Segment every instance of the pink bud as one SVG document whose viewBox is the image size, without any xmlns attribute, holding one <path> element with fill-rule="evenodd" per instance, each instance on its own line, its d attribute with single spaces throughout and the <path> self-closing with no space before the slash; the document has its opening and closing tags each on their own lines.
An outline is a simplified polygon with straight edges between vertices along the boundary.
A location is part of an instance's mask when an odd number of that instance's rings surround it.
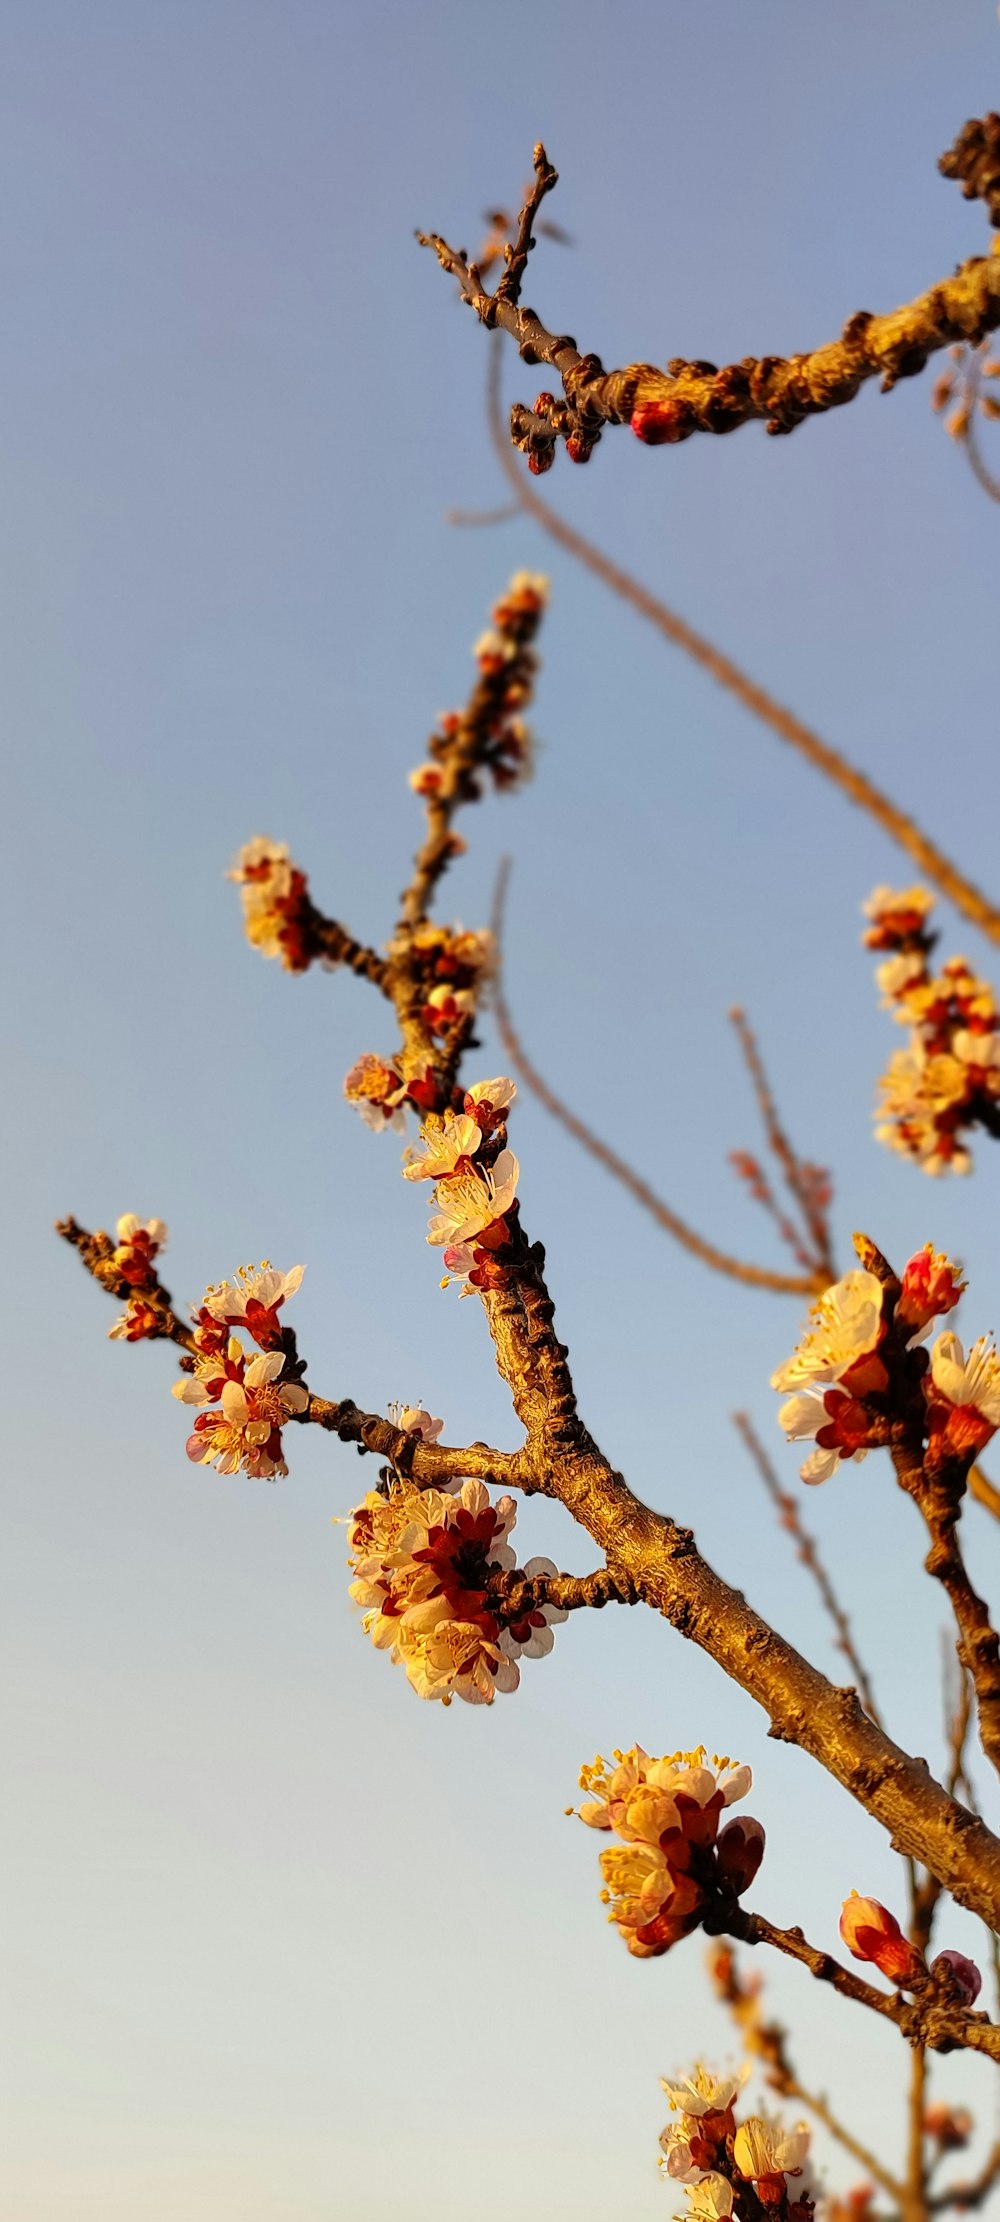
<svg viewBox="0 0 1000 2222">
<path fill-rule="evenodd" d="M 761 1824 L 752 1815 L 731 1819 L 720 1832 L 715 1846 L 720 1873 L 740 1897 L 749 1888 L 761 1864 L 765 1843 L 765 1833 Z"/>
<path fill-rule="evenodd" d="M 967 2005 L 972 2006 L 979 1994 L 982 1984 L 982 1975 L 975 1963 L 955 1949 L 945 1949 L 931 1963 L 931 1971 L 943 1967 L 948 1970 L 955 1985 Z"/>
<path fill-rule="evenodd" d="M 842 1938 L 854 1957 L 872 1963 L 898 1987 L 912 1988 L 914 1982 L 924 1971 L 921 1956 L 903 1935 L 898 1922 L 879 1901 L 852 1892 L 844 1903 L 839 1926 Z"/>
</svg>

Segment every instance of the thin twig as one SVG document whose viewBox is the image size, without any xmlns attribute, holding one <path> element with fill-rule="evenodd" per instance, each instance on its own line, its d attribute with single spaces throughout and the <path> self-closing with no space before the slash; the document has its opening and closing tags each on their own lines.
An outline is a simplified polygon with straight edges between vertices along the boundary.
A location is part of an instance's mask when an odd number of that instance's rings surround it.
<svg viewBox="0 0 1000 2222">
<path fill-rule="evenodd" d="M 795 1499 L 782 1489 L 777 1473 L 747 1414 L 737 1411 L 732 1415 L 734 1424 L 753 1460 L 782 1525 L 793 1538 L 798 1558 L 813 1578 L 825 1609 L 835 1629 L 837 1646 L 848 1661 L 865 1709 L 876 1724 L 882 1724 L 869 1677 L 857 1650 L 847 1615 L 842 1607 L 820 1556 L 817 1544 L 802 1525 Z"/>
<path fill-rule="evenodd" d="M 504 433 L 499 400 L 501 342 L 497 338 L 489 348 L 488 401 L 491 438 L 497 457 L 523 508 L 549 536 L 693 660 L 758 719 L 842 791 L 852 803 L 863 809 L 973 925 L 994 942 L 1000 942 L 1000 910 L 960 872 L 921 828 L 849 761 L 749 676 L 735 662 L 571 526 L 540 495 L 519 466 Z"/>
<path fill-rule="evenodd" d="M 516 1031 L 503 989 L 502 954 L 503 909 L 509 866 L 504 859 L 497 876 L 492 922 L 497 956 L 490 990 L 498 1031 L 509 1062 L 550 1113 L 615 1178 L 675 1241 L 710 1267 L 742 1283 L 786 1294 L 813 1296 L 828 1277 L 783 1274 L 731 1257 L 703 1238 L 666 1204 L 618 1153 L 600 1139 L 551 1089 L 529 1058 Z"/>
<path fill-rule="evenodd" d="M 955 342 L 978 341 L 1000 323 L 1000 259 L 975 256 L 910 303 L 882 316 L 860 311 L 849 317 L 838 340 L 793 357 L 745 357 L 720 369 L 701 360 L 672 359 L 665 370 L 644 361 L 607 374 L 597 354 L 582 354 L 572 338 L 550 332 L 534 310 L 519 308 L 520 285 L 532 245 L 531 222 L 543 198 L 559 180 L 540 142 L 534 149 L 535 180 L 520 215 L 516 242 L 506 250 L 507 270 L 492 295 L 485 290 L 479 268 L 437 234 L 416 234 L 420 244 L 432 248 L 445 271 L 457 279 L 461 296 L 488 329 L 503 328 L 513 337 L 525 362 L 548 364 L 561 379 L 564 400 L 542 392 L 531 410 L 517 403 L 511 413 L 511 437 L 538 470 L 550 466 L 559 440 L 565 440 L 573 460 L 585 462 L 606 426 L 627 423 L 648 444 L 675 444 L 697 433 L 724 434 L 753 419 L 765 420 L 770 433 L 789 433 L 806 417 L 852 401 L 864 383 L 876 376 L 883 392 L 922 370 L 930 353 Z"/>
</svg>

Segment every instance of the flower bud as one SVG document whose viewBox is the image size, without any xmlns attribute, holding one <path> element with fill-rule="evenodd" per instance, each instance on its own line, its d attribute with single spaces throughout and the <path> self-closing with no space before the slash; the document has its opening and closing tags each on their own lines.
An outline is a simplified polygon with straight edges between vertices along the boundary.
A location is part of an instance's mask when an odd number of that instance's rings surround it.
<svg viewBox="0 0 1000 2222">
<path fill-rule="evenodd" d="M 923 1973 L 923 1962 L 920 1955 L 903 1935 L 898 1922 L 879 1901 L 852 1892 L 844 1903 L 840 1920 L 840 1933 L 853 1957 L 872 1963 L 898 1987 L 912 1988 L 914 1980 Z"/>
<path fill-rule="evenodd" d="M 905 1265 L 901 1286 L 901 1294 L 896 1307 L 896 1319 L 918 1331 L 924 1329 L 932 1319 L 949 1311 L 957 1304 L 965 1288 L 960 1267 L 928 1244 Z"/>
<path fill-rule="evenodd" d="M 723 1878 L 734 1890 L 737 1896 L 742 1896 L 754 1879 L 762 1860 L 765 1843 L 765 1833 L 761 1824 L 752 1816 L 741 1816 L 728 1822 L 717 1837 L 716 1851 L 719 1869 Z"/>
<path fill-rule="evenodd" d="M 683 404 L 673 400 L 641 402 L 631 416 L 630 425 L 635 435 L 647 445 L 671 444 L 684 437 L 688 428 L 685 422 L 686 413 Z"/>
<path fill-rule="evenodd" d="M 946 1949 L 937 1955 L 931 1963 L 931 1972 L 939 1968 L 946 1969 L 966 2004 L 972 2006 L 979 1994 L 982 1984 L 982 1975 L 976 1964 L 955 1949 Z"/>
</svg>

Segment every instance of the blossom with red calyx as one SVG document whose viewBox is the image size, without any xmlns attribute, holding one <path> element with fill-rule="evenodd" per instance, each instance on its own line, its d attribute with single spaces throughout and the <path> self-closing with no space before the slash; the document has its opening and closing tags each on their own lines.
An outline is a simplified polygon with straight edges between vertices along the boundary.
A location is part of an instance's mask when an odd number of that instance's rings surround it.
<svg viewBox="0 0 1000 2222">
<path fill-rule="evenodd" d="M 312 960 L 313 951 L 307 926 L 310 910 L 307 877 L 292 861 L 286 844 L 273 842 L 269 837 L 256 836 L 241 849 L 227 876 L 240 887 L 246 937 L 266 957 L 280 957 L 286 970 L 304 972 Z"/>
<path fill-rule="evenodd" d="M 723 1808 L 743 1796 L 752 1784 L 750 1769 L 719 1759 L 709 1768 L 703 1749 L 654 1761 L 637 1745 L 628 1754 L 616 1753 L 613 1769 L 601 1757 L 581 1771 L 580 1785 L 588 1797 L 577 1813 L 587 1825 L 614 1832 L 621 1841 L 601 1854 L 605 1901 L 610 1907 L 609 1916 L 634 1957 L 657 1957 L 698 1926 L 713 1891 L 732 1887 L 721 1874 L 715 1846 Z"/>
<path fill-rule="evenodd" d="M 194 1339 L 200 1352 L 206 1355 L 219 1356 L 226 1351 L 230 1333 L 224 1323 L 213 1316 L 203 1304 L 197 1311 L 192 1311 Z"/>
<path fill-rule="evenodd" d="M 902 1275 L 901 1293 L 896 1305 L 895 1319 L 912 1329 L 911 1341 L 922 1340 L 934 1318 L 946 1314 L 957 1305 L 967 1285 L 963 1278 L 961 1265 L 938 1252 L 928 1243 L 907 1262 Z"/>
<path fill-rule="evenodd" d="M 954 1949 L 948 1948 L 939 1953 L 930 1964 L 931 1974 L 940 1969 L 946 1970 L 949 1979 L 958 1991 L 964 2003 L 970 2007 L 974 2005 L 982 1986 L 982 1974 L 977 1965 L 966 1956 Z"/>
<path fill-rule="evenodd" d="M 476 1244 L 492 1250 L 511 1240 L 505 1217 L 514 1203 L 519 1175 L 518 1159 L 506 1148 L 499 1154 L 491 1168 L 472 1166 L 467 1170 L 439 1181 L 435 1189 L 435 1200 L 439 1208 L 429 1223 L 427 1241 L 434 1246 Z"/>
<path fill-rule="evenodd" d="M 433 1033 L 446 1033 L 475 1009 L 476 997 L 473 987 L 457 987 L 448 982 L 439 982 L 429 993 L 423 1008 L 423 1016 L 428 1027 Z"/>
<path fill-rule="evenodd" d="M 475 1120 L 484 1135 L 506 1123 L 506 1114 L 515 1099 L 517 1091 L 515 1083 L 509 1077 L 499 1076 L 493 1079 L 477 1083 L 465 1093 L 463 1107 L 467 1116 Z"/>
<path fill-rule="evenodd" d="M 886 1004 L 911 1030 L 907 1049 L 894 1054 L 880 1080 L 877 1138 L 912 1159 L 930 1176 L 967 1172 L 972 1160 L 963 1139 L 964 1130 L 980 1119 L 991 1121 L 1000 1092 L 1000 1009 L 989 983 L 975 975 L 963 956 L 949 959 L 934 976 L 928 966 L 935 937 L 925 923 L 933 901 L 925 889 L 915 888 L 897 893 L 881 888 L 866 907 L 875 922 L 864 937 L 868 945 L 892 952 L 876 973 Z"/>
<path fill-rule="evenodd" d="M 125 1214 L 116 1222 L 116 1247 L 114 1251 L 114 1263 L 121 1278 L 136 1290 L 155 1286 L 157 1278 L 154 1261 L 167 1240 L 167 1226 L 162 1220 L 154 1218 L 142 1224 L 135 1214 Z"/>
<path fill-rule="evenodd" d="M 927 1972 L 921 1955 L 905 1937 L 896 1919 L 880 1902 L 852 1891 L 844 1903 L 840 1919 L 840 1933 L 851 1954 L 857 1959 L 872 1963 L 898 1988 L 913 1988 Z"/>
<path fill-rule="evenodd" d="M 131 1343 L 162 1334 L 162 1312 L 147 1303 L 141 1295 L 136 1294 L 130 1297 L 125 1311 L 108 1331 L 109 1339 L 124 1339 Z"/>
<path fill-rule="evenodd" d="M 1000 1427 L 1000 1360 L 992 1336 L 979 1337 L 971 1346 L 967 1360 L 959 1338 L 949 1330 L 938 1336 L 933 1346 L 929 1372 L 924 1381 L 931 1446 L 937 1456 L 971 1461 Z"/>
<path fill-rule="evenodd" d="M 258 1269 L 248 1266 L 240 1267 L 234 1280 L 207 1289 L 203 1307 L 215 1320 L 229 1328 L 242 1326 L 262 1349 L 271 1350 L 280 1346 L 283 1329 L 277 1315 L 287 1300 L 300 1286 L 305 1268 L 300 1264 L 281 1275 L 265 1260 Z"/>
<path fill-rule="evenodd" d="M 884 885 L 877 887 L 861 908 L 871 921 L 862 938 L 864 946 L 874 949 L 895 949 L 912 938 L 924 934 L 928 915 L 933 908 L 935 899 L 926 888 L 918 885 L 898 892 Z"/>
<path fill-rule="evenodd" d="M 855 1268 L 825 1290 L 812 1305 L 803 1335 L 792 1357 L 771 1376 L 771 1386 L 782 1392 L 835 1381 L 853 1395 L 871 1394 L 887 1387 L 888 1375 L 876 1351 L 886 1331 L 882 1313 L 884 1290 L 878 1278 L 868 1271 Z"/>
<path fill-rule="evenodd" d="M 424 1491 L 405 1481 L 394 1484 L 387 1497 L 372 1491 L 350 1516 L 349 1551 L 354 1577 L 350 1595 L 364 1610 L 364 1629 L 377 1648 L 389 1650 L 419 1696 L 450 1703 L 453 1694 L 471 1703 L 491 1703 L 495 1694 L 512 1691 L 519 1683 L 518 1655 L 540 1656 L 542 1648 L 506 1641 L 506 1623 L 489 1598 L 491 1574 L 515 1568 L 515 1555 L 507 1540 L 516 1520 L 516 1506 L 509 1496 L 492 1503 L 483 1483 L 467 1479 L 454 1497 L 440 1490 Z"/>
<path fill-rule="evenodd" d="M 174 1384 L 173 1393 L 184 1403 L 202 1406 L 185 1449 L 192 1462 L 215 1465 L 220 1473 L 231 1474 L 244 1469 L 251 1477 L 270 1479 L 288 1472 L 282 1453 L 281 1429 L 289 1418 L 306 1410 L 310 1399 L 301 1383 L 279 1381 L 285 1361 L 282 1351 L 269 1351 L 250 1358 L 237 1338 L 231 1337 L 224 1358 L 208 1355 L 196 1359 L 194 1373 Z"/>
<path fill-rule="evenodd" d="M 482 1129 L 473 1118 L 464 1114 L 447 1118 L 439 1129 L 421 1128 L 421 1139 L 424 1144 L 422 1153 L 413 1155 L 403 1167 L 403 1177 L 412 1181 L 424 1179 L 441 1180 L 469 1167 L 483 1139 Z"/>
<path fill-rule="evenodd" d="M 779 1411 L 778 1420 L 789 1441 L 817 1440 L 817 1448 L 802 1464 L 799 1477 L 809 1485 L 819 1484 L 830 1478 L 842 1460 L 859 1463 L 867 1456 L 868 1450 L 884 1439 L 884 1423 L 860 1400 L 836 1388 L 825 1391 L 803 1392 L 790 1397 Z"/>
<path fill-rule="evenodd" d="M 967 2146 L 973 2133 L 974 2123 L 972 2115 L 965 2108 L 952 2108 L 942 2101 L 925 2109 L 923 2120 L 924 2133 L 936 2142 L 941 2152 L 959 2150 Z"/>
<path fill-rule="evenodd" d="M 809 2126 L 801 2122 L 790 2131 L 778 2120 L 756 2115 L 739 2126 L 733 2144 L 733 2161 L 740 2174 L 754 2185 L 757 2197 L 763 2205 L 776 2205 L 783 2201 L 789 2188 L 786 2179 L 801 2176 L 810 2145 Z"/>
<path fill-rule="evenodd" d="M 395 1067 L 371 1053 L 363 1053 L 345 1077 L 343 1091 L 347 1100 L 353 1103 L 366 1125 L 375 1131 L 406 1132 L 406 1116 L 404 1106 L 410 1090 Z"/>
<path fill-rule="evenodd" d="M 439 792 L 443 784 L 444 775 L 441 767 L 426 761 L 413 769 L 408 776 L 408 782 L 411 789 L 419 795 L 430 796 Z"/>
<path fill-rule="evenodd" d="M 699 2063 L 690 2076 L 672 2082 L 664 2078 L 660 2080 L 676 2118 L 660 2133 L 661 2170 L 673 2180 L 689 2186 L 700 2182 L 717 2167 L 718 2158 L 735 2131 L 734 2100 L 750 2074 L 749 2064 L 729 2076 L 717 2077 Z"/>
</svg>

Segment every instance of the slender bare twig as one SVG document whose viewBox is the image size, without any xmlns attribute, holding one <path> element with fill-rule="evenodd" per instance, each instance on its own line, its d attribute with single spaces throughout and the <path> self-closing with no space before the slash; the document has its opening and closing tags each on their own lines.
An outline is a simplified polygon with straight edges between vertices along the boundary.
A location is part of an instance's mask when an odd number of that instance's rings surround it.
<svg viewBox="0 0 1000 2222">
<path fill-rule="evenodd" d="M 776 1471 L 747 1414 L 737 1411 L 731 1417 L 753 1460 L 767 1492 L 778 1513 L 781 1524 L 793 1538 L 798 1558 L 813 1578 L 825 1609 L 834 1627 L 837 1647 L 847 1659 L 866 1710 L 878 1726 L 882 1724 L 869 1677 L 857 1650 L 847 1614 L 841 1605 L 815 1542 L 802 1525 L 795 1499 L 782 1489 Z"/>
<path fill-rule="evenodd" d="M 492 444 L 520 505 L 550 537 L 693 660 L 779 738 L 787 743 L 857 806 L 864 810 L 974 926 L 994 942 L 1000 942 L 1000 909 L 960 872 L 921 828 L 862 772 L 748 675 L 734 661 L 560 517 L 527 479 L 504 434 L 499 398 L 501 342 L 497 339 L 489 347 L 488 404 Z"/>
<path fill-rule="evenodd" d="M 491 983 L 491 997 L 500 1038 L 510 1063 L 548 1111 L 587 1150 L 684 1249 L 718 1271 L 742 1283 L 787 1294 L 814 1295 L 829 1277 L 814 1270 L 808 1276 L 783 1274 L 739 1260 L 722 1251 L 691 1228 L 610 1145 L 603 1142 L 550 1088 L 527 1054 L 515 1028 L 503 988 L 502 955 L 503 907 L 509 868 L 505 859 L 498 874 L 493 907 L 493 930 L 497 958 Z"/>
<path fill-rule="evenodd" d="M 968 2181 L 952 2183 L 933 2196 L 928 2203 L 930 2212 L 938 2213 L 954 2207 L 963 2212 L 973 2210 L 981 2206 L 1000 2177 L 1000 2139 L 993 2146 L 976 2177 Z"/>
<path fill-rule="evenodd" d="M 729 2009 L 748 2051 L 762 2061 L 767 2084 L 781 2097 L 805 2105 L 899 2207 L 903 2199 L 903 2184 L 841 2121 L 824 2096 L 812 2092 L 801 2081 L 789 2058 L 787 2031 L 778 2022 L 764 2018 L 760 1998 L 760 1978 L 748 1982 L 741 1977 L 731 1945 L 725 1943 L 709 1956 L 709 1969 L 718 1996 Z"/>
<path fill-rule="evenodd" d="M 596 353 L 582 354 L 572 338 L 549 331 L 535 311 L 519 307 L 521 283 L 532 246 L 532 219 L 559 179 L 540 142 L 534 149 L 534 181 L 519 216 L 516 240 L 505 251 L 506 270 L 492 295 L 485 290 L 481 270 L 437 234 L 417 233 L 420 244 L 432 248 L 445 271 L 457 279 L 461 296 L 488 329 L 506 329 L 526 362 L 550 365 L 562 382 L 562 400 L 544 390 L 530 410 L 517 403 L 511 412 L 511 437 L 537 470 L 549 468 L 561 439 L 574 461 L 586 461 L 606 426 L 627 423 L 647 444 L 675 444 L 698 432 L 722 435 L 753 419 L 765 420 L 770 433 L 789 433 L 806 417 L 852 401 L 865 382 L 878 376 L 882 392 L 922 370 L 930 353 L 957 341 L 978 341 L 1000 323 L 1000 259 L 976 256 L 907 305 L 879 317 L 863 310 L 849 317 L 838 340 L 794 357 L 746 357 L 721 369 L 702 360 L 672 359 L 664 370 L 645 362 L 607 373 Z"/>
</svg>

